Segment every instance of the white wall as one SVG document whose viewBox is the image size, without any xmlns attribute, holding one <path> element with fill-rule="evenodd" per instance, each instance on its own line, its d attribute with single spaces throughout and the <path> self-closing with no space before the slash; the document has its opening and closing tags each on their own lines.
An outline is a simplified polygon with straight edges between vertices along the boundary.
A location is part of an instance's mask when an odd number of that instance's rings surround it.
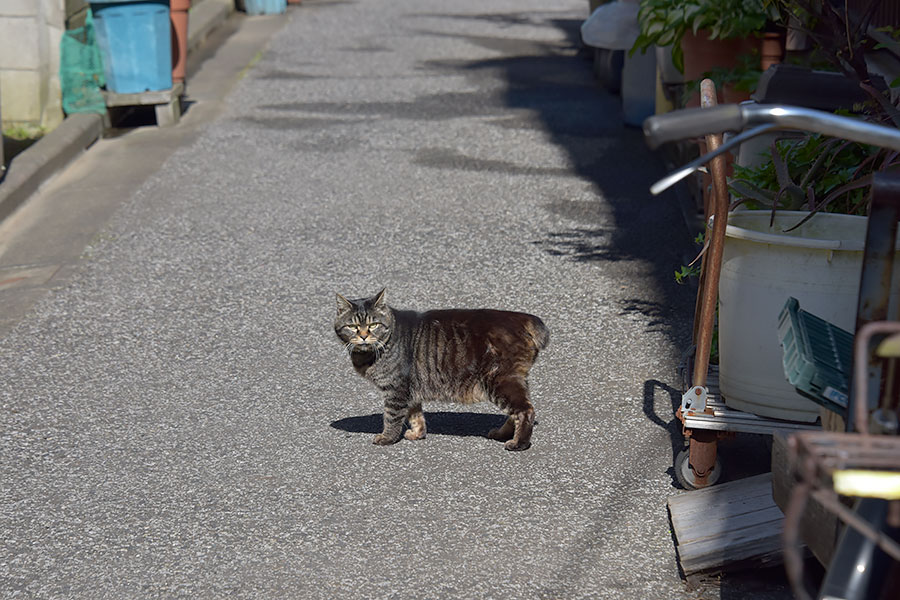
<svg viewBox="0 0 900 600">
<path fill-rule="evenodd" d="M 59 53 L 61 37 L 65 29 L 65 0 L 1 0 L 0 5 L 0 112 L 4 128 L 15 125 L 26 125 L 39 126 L 51 130 L 62 121 L 61 96 L 59 77 Z"/>
</svg>

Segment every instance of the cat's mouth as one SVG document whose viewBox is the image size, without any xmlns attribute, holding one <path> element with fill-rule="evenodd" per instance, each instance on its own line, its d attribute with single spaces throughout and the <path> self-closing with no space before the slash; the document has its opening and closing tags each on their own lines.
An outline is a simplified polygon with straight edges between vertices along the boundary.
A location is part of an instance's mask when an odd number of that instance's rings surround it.
<svg viewBox="0 0 900 600">
<path fill-rule="evenodd" d="M 360 341 L 351 341 L 353 351 L 375 351 L 378 347 L 382 345 L 380 342 L 376 341 L 358 340 Z"/>
</svg>

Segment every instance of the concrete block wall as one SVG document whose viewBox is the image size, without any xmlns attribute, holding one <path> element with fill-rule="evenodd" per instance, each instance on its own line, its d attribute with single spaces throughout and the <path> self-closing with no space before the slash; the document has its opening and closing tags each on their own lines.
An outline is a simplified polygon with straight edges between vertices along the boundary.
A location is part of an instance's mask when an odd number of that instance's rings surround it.
<svg viewBox="0 0 900 600">
<path fill-rule="evenodd" d="M 20 125 L 38 126 L 50 131 L 63 120 L 59 74 L 60 42 L 65 28 L 66 0 L 1 0 L 0 5 L 0 115 L 4 128 Z"/>
</svg>

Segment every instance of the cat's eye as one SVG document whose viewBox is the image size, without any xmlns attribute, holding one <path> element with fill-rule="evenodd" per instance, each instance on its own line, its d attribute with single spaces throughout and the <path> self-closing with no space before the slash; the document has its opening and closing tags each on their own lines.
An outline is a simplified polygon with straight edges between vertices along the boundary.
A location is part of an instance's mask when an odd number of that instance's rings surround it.
<svg viewBox="0 0 900 600">
<path fill-rule="evenodd" d="M 382 324 L 377 322 L 373 323 L 372 323 L 367 326 L 371 329 L 374 329 L 382 326 Z"/>
</svg>

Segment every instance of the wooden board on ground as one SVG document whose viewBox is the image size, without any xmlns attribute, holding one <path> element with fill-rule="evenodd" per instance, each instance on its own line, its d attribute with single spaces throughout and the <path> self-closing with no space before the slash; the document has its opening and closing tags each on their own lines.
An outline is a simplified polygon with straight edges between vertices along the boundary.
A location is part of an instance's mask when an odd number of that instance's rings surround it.
<svg viewBox="0 0 900 600">
<path fill-rule="evenodd" d="M 669 498 L 668 507 L 676 541 L 679 561 L 685 575 L 706 571 L 725 569 L 749 562 L 756 563 L 776 564 L 782 560 L 782 529 L 784 516 L 773 500 L 771 472 L 737 481 L 688 492 Z"/>
<path fill-rule="evenodd" d="M 178 122 L 181 116 L 181 98 L 184 93 L 184 82 L 175 82 L 171 89 L 165 90 L 123 94 L 106 90 L 102 91 L 107 108 L 130 106 L 154 106 L 158 126 L 163 127 L 173 126 Z M 105 126 L 109 127 L 108 121 Z"/>
</svg>

